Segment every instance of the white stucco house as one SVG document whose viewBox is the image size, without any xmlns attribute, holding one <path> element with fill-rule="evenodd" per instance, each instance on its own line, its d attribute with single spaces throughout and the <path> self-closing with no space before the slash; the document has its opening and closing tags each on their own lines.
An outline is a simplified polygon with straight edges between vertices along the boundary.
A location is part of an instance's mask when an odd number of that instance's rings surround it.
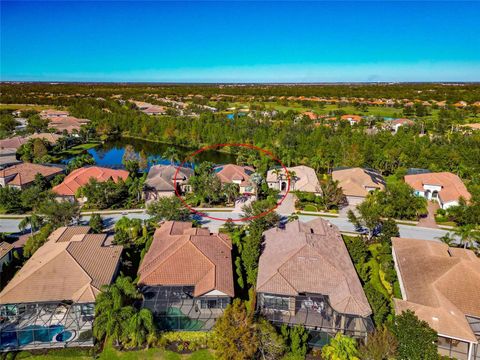
<svg viewBox="0 0 480 360">
<path fill-rule="evenodd" d="M 458 205 L 460 198 L 464 198 L 467 202 L 471 199 L 471 195 L 460 178 L 455 174 L 447 172 L 439 172 L 437 173 L 428 173 L 409 175 L 405 175 L 405 182 L 411 186 L 414 189 L 417 196 L 422 196 L 428 200 L 437 201 L 442 209 L 447 209 L 450 207 Z"/>
</svg>

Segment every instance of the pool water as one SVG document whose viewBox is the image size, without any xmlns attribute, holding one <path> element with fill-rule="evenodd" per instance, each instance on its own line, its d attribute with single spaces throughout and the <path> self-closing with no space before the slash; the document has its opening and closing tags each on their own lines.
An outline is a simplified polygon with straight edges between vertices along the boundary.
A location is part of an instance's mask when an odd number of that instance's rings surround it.
<svg viewBox="0 0 480 360">
<path fill-rule="evenodd" d="M 64 342 L 69 340 L 72 336 L 74 334 L 70 331 L 64 331 L 55 336 L 55 340 L 60 342 Z"/>
<path fill-rule="evenodd" d="M 50 342 L 54 339 L 58 341 L 65 341 L 72 337 L 72 333 L 69 331 L 64 331 L 64 325 L 53 325 L 47 326 L 35 325 L 31 325 L 21 329 L 12 329 L 12 331 L 2 331 L 0 334 L 0 349 L 3 349 L 13 347 L 25 346 L 34 341 L 39 342 Z"/>
</svg>

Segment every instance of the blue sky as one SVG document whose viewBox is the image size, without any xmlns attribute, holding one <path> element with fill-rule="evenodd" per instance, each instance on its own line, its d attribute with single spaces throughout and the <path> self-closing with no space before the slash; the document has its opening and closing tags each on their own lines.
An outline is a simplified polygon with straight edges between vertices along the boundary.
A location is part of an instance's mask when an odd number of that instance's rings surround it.
<svg viewBox="0 0 480 360">
<path fill-rule="evenodd" d="M 346 81 L 480 81 L 480 2 L 443 1 L 373 2 L 159 2 L 22 2 L 1 0 L 1 49 L 0 74 L 2 80 L 81 81 L 236 82 L 323 82 Z"/>
</svg>

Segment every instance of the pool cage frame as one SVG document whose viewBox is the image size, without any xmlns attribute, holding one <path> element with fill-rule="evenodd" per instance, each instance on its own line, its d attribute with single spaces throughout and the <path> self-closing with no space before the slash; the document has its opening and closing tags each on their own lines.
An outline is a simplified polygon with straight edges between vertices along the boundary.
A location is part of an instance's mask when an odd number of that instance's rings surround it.
<svg viewBox="0 0 480 360">
<path fill-rule="evenodd" d="M 263 316 L 273 324 L 277 326 L 285 325 L 290 326 L 301 325 L 305 327 L 310 334 L 309 343 L 310 347 L 321 347 L 327 344 L 330 338 L 334 337 L 338 332 L 357 339 L 361 341 L 365 341 L 369 333 L 374 331 L 375 327 L 371 318 L 348 314 L 343 314 L 336 311 L 331 307 L 327 296 L 316 294 L 305 294 L 294 296 L 284 296 L 276 294 L 264 293 L 257 293 L 257 313 Z"/>
<path fill-rule="evenodd" d="M 143 295 L 142 307 L 146 308 L 152 311 L 157 325 L 160 330 L 201 331 L 207 331 L 212 329 L 216 319 L 220 317 L 231 300 L 229 296 L 207 296 L 193 297 L 194 286 L 143 286 L 140 290 Z"/>
<path fill-rule="evenodd" d="M 90 347 L 94 345 L 92 330 L 94 317 L 94 303 L 74 303 L 67 301 L 60 302 L 0 304 L 0 353 L 15 350 L 74 347 Z M 67 331 L 72 334 L 69 339 L 61 340 L 57 339 L 58 335 Z"/>
</svg>

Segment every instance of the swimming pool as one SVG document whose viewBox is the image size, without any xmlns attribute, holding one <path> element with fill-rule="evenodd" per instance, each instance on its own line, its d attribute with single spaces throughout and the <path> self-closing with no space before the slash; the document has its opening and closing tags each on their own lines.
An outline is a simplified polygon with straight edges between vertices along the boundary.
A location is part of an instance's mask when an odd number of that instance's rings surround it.
<svg viewBox="0 0 480 360">
<path fill-rule="evenodd" d="M 66 341 L 72 337 L 72 333 L 69 331 L 64 331 L 64 325 L 52 325 L 48 326 L 34 325 L 30 325 L 22 329 L 5 330 L 0 333 L 0 349 L 13 348 L 27 345 L 32 342 L 50 342 L 54 340 L 61 342 Z"/>
</svg>

